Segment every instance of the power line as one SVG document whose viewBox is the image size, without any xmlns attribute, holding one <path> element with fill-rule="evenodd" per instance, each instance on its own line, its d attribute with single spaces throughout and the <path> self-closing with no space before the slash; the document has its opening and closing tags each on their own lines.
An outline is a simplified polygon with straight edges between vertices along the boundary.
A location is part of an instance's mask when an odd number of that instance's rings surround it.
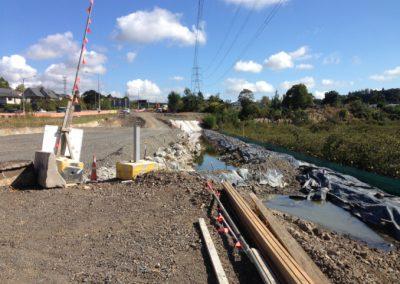
<svg viewBox="0 0 400 284">
<path fill-rule="evenodd" d="M 236 9 L 235 13 L 231 20 L 228 31 L 226 32 L 224 37 L 216 53 L 213 57 L 212 59 L 205 69 L 204 72 L 207 72 L 214 63 L 220 54 L 223 48 L 233 29 L 234 24 L 239 13 L 241 9 L 241 7 L 239 4 Z"/>
<path fill-rule="evenodd" d="M 198 65 L 199 45 L 199 40 L 200 26 L 203 13 L 204 1 L 205 0 L 199 0 L 198 3 L 198 12 L 197 16 L 196 33 L 195 51 L 192 71 L 191 84 L 191 88 L 195 93 L 199 93 L 201 89 L 201 81 L 200 76 L 201 78 L 199 63 Z"/>
<path fill-rule="evenodd" d="M 215 82 L 208 85 L 206 86 L 212 86 L 216 84 L 228 74 L 234 66 L 238 60 L 239 60 L 246 54 L 248 50 L 251 46 L 259 37 L 271 22 L 272 20 L 276 15 L 279 11 L 283 4 L 283 0 L 280 0 L 274 7 L 267 16 L 256 32 L 250 40 L 244 47 L 237 57 L 235 59 L 233 62 L 225 71 L 221 76 L 217 78 Z"/>
<path fill-rule="evenodd" d="M 216 68 L 214 68 L 210 74 L 206 77 L 206 79 L 212 77 L 216 71 L 220 68 L 229 54 L 239 38 L 239 37 L 242 33 L 244 29 L 247 25 L 251 17 L 255 10 L 256 4 L 257 4 L 259 0 L 255 2 L 254 2 L 253 6 L 248 13 L 244 21 L 237 32 L 233 40 L 224 55 L 218 63 Z"/>
</svg>

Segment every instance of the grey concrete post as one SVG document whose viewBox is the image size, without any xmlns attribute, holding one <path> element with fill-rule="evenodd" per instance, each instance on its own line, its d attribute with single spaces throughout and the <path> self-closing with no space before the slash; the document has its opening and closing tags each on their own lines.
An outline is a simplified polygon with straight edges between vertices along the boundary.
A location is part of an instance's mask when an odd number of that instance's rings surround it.
<svg viewBox="0 0 400 284">
<path fill-rule="evenodd" d="M 134 162 L 138 162 L 140 159 L 140 149 L 141 151 L 140 142 L 140 126 L 135 124 L 134 125 L 134 138 L 133 136 L 134 141 L 134 145 L 133 158 Z"/>
</svg>

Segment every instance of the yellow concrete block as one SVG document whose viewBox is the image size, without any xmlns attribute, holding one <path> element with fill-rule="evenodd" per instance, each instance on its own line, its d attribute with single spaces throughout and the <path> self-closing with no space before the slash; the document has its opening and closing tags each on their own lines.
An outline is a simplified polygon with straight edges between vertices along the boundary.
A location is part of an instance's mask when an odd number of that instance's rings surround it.
<svg viewBox="0 0 400 284">
<path fill-rule="evenodd" d="M 160 169 L 159 164 L 155 163 L 157 162 L 149 161 L 142 160 L 135 163 L 127 162 L 117 162 L 116 167 L 116 176 L 118 179 L 125 180 L 132 180 L 136 178 L 137 176 L 150 172 L 155 171 Z"/>
<path fill-rule="evenodd" d="M 83 170 L 84 166 L 84 163 L 75 161 L 64 157 L 58 157 L 56 159 L 58 171 L 61 173 L 65 171 L 68 168 L 72 167 L 77 168 Z"/>
</svg>

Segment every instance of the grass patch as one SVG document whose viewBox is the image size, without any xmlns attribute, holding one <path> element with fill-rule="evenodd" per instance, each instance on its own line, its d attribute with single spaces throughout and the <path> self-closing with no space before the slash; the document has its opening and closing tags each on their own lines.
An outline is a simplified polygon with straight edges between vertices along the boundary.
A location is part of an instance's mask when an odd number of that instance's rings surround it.
<svg viewBox="0 0 400 284">
<path fill-rule="evenodd" d="M 0 128 L 4 129 L 5 128 L 12 128 L 33 127 L 42 127 L 46 125 L 61 125 L 63 121 L 63 118 L 55 118 L 35 117 L 27 115 L 29 116 L 13 117 L 8 118 L 0 117 Z M 114 114 L 99 114 L 101 115 L 79 116 L 74 116 L 73 120 L 73 124 L 80 124 L 103 120 L 103 119 L 107 119 L 117 116 Z"/>
<path fill-rule="evenodd" d="M 239 127 L 229 124 L 222 125 L 221 130 L 231 134 L 247 137 L 251 139 L 283 147 L 298 152 L 312 156 L 321 158 L 344 165 L 350 166 L 391 177 L 400 178 L 400 124 L 397 122 L 388 122 L 383 125 L 358 121 L 353 121 L 350 123 L 335 123 L 329 122 L 297 126 L 289 124 L 271 124 L 252 122 L 245 123 L 243 127 Z"/>
</svg>

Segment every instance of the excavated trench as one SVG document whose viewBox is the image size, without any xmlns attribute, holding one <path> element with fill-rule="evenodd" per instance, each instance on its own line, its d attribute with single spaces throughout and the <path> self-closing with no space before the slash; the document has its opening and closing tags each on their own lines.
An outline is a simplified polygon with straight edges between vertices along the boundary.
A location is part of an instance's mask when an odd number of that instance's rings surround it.
<svg viewBox="0 0 400 284">
<path fill-rule="evenodd" d="M 277 194 L 268 194 L 264 201 L 269 208 L 285 213 L 316 223 L 325 228 L 340 234 L 348 236 L 353 239 L 364 242 L 370 247 L 380 249 L 386 251 L 390 251 L 392 246 L 388 237 L 377 232 L 356 216 L 349 211 L 342 208 L 329 201 L 316 201 L 308 200 L 304 194 L 300 199 L 296 199 L 300 195 L 294 196 L 279 194 L 279 189 L 277 189 Z M 210 140 L 203 141 L 203 149 L 205 149 L 200 156 L 196 160 L 196 170 L 208 178 L 223 179 L 230 173 L 234 172 L 236 176 L 241 176 L 241 167 L 235 162 L 236 167 L 232 165 L 232 160 L 226 161 L 230 151 L 233 157 L 234 149 L 223 149 L 211 145 Z M 250 178 L 248 177 L 243 179 L 244 182 L 239 185 L 246 190 L 254 190 L 254 182 L 248 182 Z M 246 168 L 246 164 L 241 163 L 242 166 Z"/>
</svg>

